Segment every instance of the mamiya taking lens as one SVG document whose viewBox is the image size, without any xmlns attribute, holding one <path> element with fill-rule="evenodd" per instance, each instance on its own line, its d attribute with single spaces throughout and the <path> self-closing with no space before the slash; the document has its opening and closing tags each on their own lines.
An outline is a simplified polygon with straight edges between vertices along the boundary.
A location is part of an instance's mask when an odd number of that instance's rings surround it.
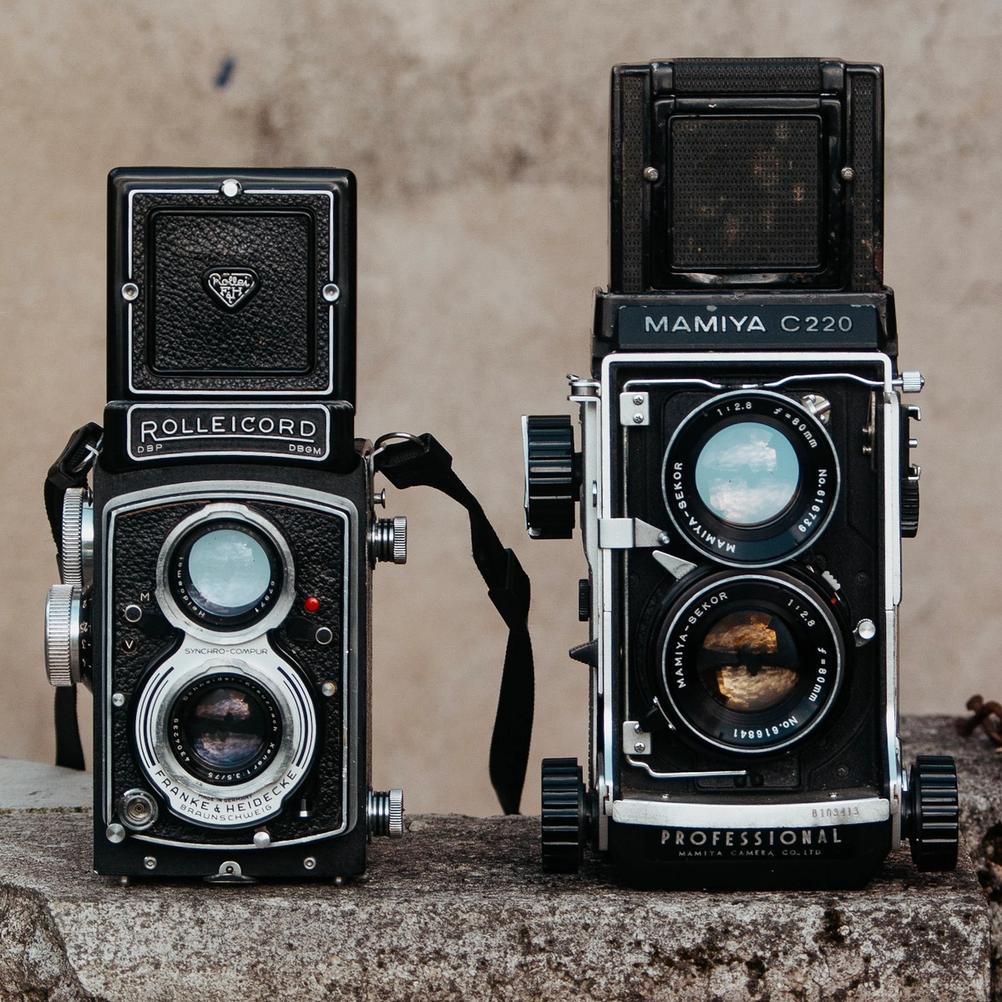
<svg viewBox="0 0 1002 1002">
<path fill-rule="evenodd" d="M 179 693 L 169 713 L 170 740 L 175 758 L 187 770 L 200 779 L 218 785 L 231 785 L 245 782 L 262 772 L 273 759 L 280 745 L 282 732 L 281 717 L 274 700 L 264 687 L 241 675 L 214 674 L 196 680 Z"/>
<path fill-rule="evenodd" d="M 666 451 L 663 468 L 664 502 L 677 529 L 690 544 L 720 563 L 747 566 L 769 566 L 789 559 L 814 542 L 830 520 L 838 494 L 839 474 L 837 458 L 830 438 L 821 422 L 791 398 L 771 391 L 737 391 L 717 396 L 689 414 L 676 431 Z"/>
<path fill-rule="evenodd" d="M 257 635 L 285 617 L 292 600 L 293 561 L 287 543 L 274 525 L 244 505 L 214 504 L 182 521 L 169 535 L 162 549 L 158 566 L 158 600 L 172 623 L 200 635 L 227 634 L 229 638 Z"/>
<path fill-rule="evenodd" d="M 831 707 L 840 688 L 844 659 L 842 632 L 824 597 L 802 580 L 781 572 L 737 575 L 719 571 L 689 589 L 673 603 L 664 618 L 655 653 L 661 690 L 678 719 L 701 740 L 728 751 L 772 752 L 800 739 L 817 725 Z"/>
</svg>

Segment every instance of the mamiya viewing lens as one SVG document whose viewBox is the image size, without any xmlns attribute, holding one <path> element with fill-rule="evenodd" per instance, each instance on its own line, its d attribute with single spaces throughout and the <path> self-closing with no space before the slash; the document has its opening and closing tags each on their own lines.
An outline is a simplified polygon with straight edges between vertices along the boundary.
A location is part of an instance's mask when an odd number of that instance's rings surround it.
<svg viewBox="0 0 1002 1002">
<path fill-rule="evenodd" d="M 799 484 L 799 464 L 795 449 L 786 436 L 776 428 L 758 421 L 738 421 L 713 433 L 699 452 L 695 467 L 696 488 L 701 499 L 715 516 L 733 525 L 748 526 L 769 522 L 785 510 L 795 495 Z"/>
<path fill-rule="evenodd" d="M 226 785 L 244 782 L 259 774 L 274 757 L 280 744 L 282 729 L 280 715 L 273 699 L 260 685 L 238 675 L 215 675 L 199 680 L 185 688 L 176 699 L 169 716 L 172 747 L 176 758 L 193 775 L 213 784 Z"/>
<path fill-rule="evenodd" d="M 682 537 L 698 550 L 724 565 L 767 566 L 786 561 L 813 544 L 829 522 L 838 496 L 839 472 L 835 448 L 822 423 L 792 398 L 770 391 L 737 391 L 716 396 L 692 411 L 679 425 L 665 452 L 663 468 L 663 496 L 669 515 Z"/>
<path fill-rule="evenodd" d="M 770 752 L 785 747 L 808 733 L 826 716 L 841 686 L 844 659 L 842 632 L 824 597 L 809 584 L 781 571 L 752 574 L 716 572 L 683 592 L 664 615 L 654 651 L 660 691 L 676 717 L 702 741 L 727 750 L 746 752 Z"/>
</svg>

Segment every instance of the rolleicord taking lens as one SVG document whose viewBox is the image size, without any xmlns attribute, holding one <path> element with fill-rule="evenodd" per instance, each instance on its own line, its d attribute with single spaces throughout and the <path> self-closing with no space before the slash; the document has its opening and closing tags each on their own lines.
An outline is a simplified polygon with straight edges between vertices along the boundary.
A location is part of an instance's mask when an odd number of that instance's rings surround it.
<svg viewBox="0 0 1002 1002">
<path fill-rule="evenodd" d="M 170 711 L 169 722 L 172 749 L 178 762 L 195 777 L 217 785 L 230 785 L 244 782 L 259 774 L 271 762 L 280 745 L 282 731 L 281 718 L 272 696 L 261 686 L 241 675 L 212 674 L 189 685 L 179 694 Z"/>
<path fill-rule="evenodd" d="M 841 686 L 844 655 L 841 629 L 823 596 L 805 582 L 781 571 L 750 574 L 716 572 L 683 592 L 665 611 L 654 652 L 661 693 L 683 724 L 704 742 L 732 751 L 772 752 L 800 739 L 820 722 L 832 705 Z"/>
<path fill-rule="evenodd" d="M 823 425 L 797 402 L 781 394 L 768 391 L 739 391 L 718 395 L 691 413 L 680 425 L 666 450 L 663 468 L 663 496 L 670 517 L 683 537 L 693 546 L 721 563 L 746 566 L 769 566 L 789 559 L 815 541 L 830 520 L 838 494 L 839 472 L 835 450 Z"/>
</svg>

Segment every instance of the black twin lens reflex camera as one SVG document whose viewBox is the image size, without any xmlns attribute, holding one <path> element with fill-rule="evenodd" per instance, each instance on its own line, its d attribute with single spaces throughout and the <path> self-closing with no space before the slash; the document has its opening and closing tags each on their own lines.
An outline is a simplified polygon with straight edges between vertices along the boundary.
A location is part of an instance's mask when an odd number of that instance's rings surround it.
<svg viewBox="0 0 1002 1002">
<path fill-rule="evenodd" d="M 53 685 L 88 684 L 94 691 L 95 869 L 101 874 L 191 876 L 228 881 L 271 876 L 348 878 L 363 871 L 368 836 L 403 834 L 403 793 L 369 788 L 369 675 L 370 573 L 377 560 L 405 562 L 406 521 L 374 516 L 372 445 L 353 439 L 355 307 L 355 181 L 348 171 L 242 171 L 121 169 L 109 178 L 109 316 L 108 405 L 92 486 L 66 490 L 62 508 L 60 561 L 63 583 L 50 591 L 46 612 L 46 666 Z"/>
<path fill-rule="evenodd" d="M 851 886 L 863 883 L 904 837 L 920 869 L 952 869 L 957 859 L 957 781 L 952 759 L 923 755 L 904 773 L 898 736 L 897 618 L 901 587 L 901 537 L 917 533 L 919 468 L 911 463 L 911 425 L 921 414 L 899 398 L 922 389 L 921 374 L 899 371 L 892 292 L 882 282 L 882 69 L 877 66 L 814 59 L 662 61 L 613 69 L 611 97 L 611 282 L 596 295 L 591 379 L 570 378 L 570 400 L 580 406 L 581 452 L 566 416 L 524 419 L 527 523 L 535 538 L 570 538 L 578 503 L 589 576 L 580 582 L 580 619 L 590 622 L 590 639 L 570 654 L 590 669 L 591 747 L 586 786 L 576 759 L 546 760 L 543 765 L 543 864 L 556 871 L 577 869 L 586 843 L 609 857 L 630 881 L 684 886 Z"/>
</svg>

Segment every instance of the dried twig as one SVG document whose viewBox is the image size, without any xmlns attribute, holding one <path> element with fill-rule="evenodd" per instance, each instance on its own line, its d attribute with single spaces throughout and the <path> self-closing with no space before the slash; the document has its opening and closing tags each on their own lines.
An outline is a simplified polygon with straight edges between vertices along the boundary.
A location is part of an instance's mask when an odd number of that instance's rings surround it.
<svg viewBox="0 0 1002 1002">
<path fill-rule="evenodd" d="M 1002 752 L 1002 705 L 997 701 L 986 701 L 979 695 L 974 695 L 966 702 L 966 708 L 972 712 L 972 716 L 966 719 L 962 718 L 957 721 L 958 732 L 963 736 L 969 737 L 979 726 L 995 746 L 997 751 Z"/>
</svg>

